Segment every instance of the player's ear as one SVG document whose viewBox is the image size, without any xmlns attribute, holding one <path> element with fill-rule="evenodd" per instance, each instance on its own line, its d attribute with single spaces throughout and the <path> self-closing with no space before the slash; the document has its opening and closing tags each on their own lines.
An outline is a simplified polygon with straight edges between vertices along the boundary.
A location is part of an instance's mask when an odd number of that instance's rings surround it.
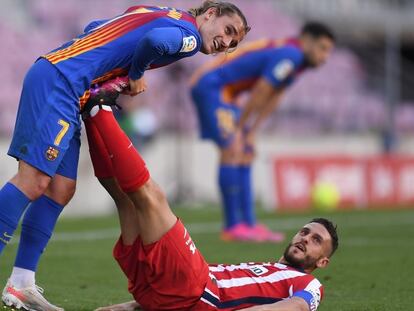
<svg viewBox="0 0 414 311">
<path fill-rule="evenodd" d="M 206 20 L 207 20 L 216 15 L 217 15 L 217 8 L 213 7 L 209 8 L 205 13 L 205 16 Z"/>
<path fill-rule="evenodd" d="M 330 261 L 331 260 L 327 257 L 323 257 L 319 259 L 316 263 L 316 267 L 319 268 L 323 268 L 327 267 Z"/>
</svg>

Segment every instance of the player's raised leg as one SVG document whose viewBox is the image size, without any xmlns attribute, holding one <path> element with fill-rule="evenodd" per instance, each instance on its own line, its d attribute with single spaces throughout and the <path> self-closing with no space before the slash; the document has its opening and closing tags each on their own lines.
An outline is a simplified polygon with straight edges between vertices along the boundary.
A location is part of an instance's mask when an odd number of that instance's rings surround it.
<svg viewBox="0 0 414 311">
<path fill-rule="evenodd" d="M 125 242 L 123 235 L 114 248 L 114 255 L 129 280 L 129 289 L 138 303 L 148 310 L 158 310 L 170 308 L 187 310 L 199 300 L 208 279 L 208 266 L 204 259 L 196 248 L 188 232 L 183 225 L 172 212 L 164 194 L 150 177 L 144 161 L 119 126 L 114 117 L 109 107 L 102 106 L 101 108 L 92 109 L 90 119 L 98 130 L 112 161 L 113 171 L 121 189 L 126 193 L 134 204 L 137 215 L 137 225 L 139 229 L 139 237 L 131 244 Z M 133 304 L 127 308 L 137 306 Z M 121 308 L 126 305 L 116 306 Z M 187 282 L 181 282 L 183 278 Z"/>
<path fill-rule="evenodd" d="M 95 175 L 101 184 L 111 196 L 117 208 L 120 223 L 121 233 L 123 241 L 126 245 L 131 245 L 136 239 L 139 234 L 139 229 L 137 215 L 134 205 L 127 194 L 122 190 L 115 176 L 111 158 L 99 132 L 91 118 L 85 118 L 84 122 L 88 140 L 90 154 L 93 165 Z"/>
<path fill-rule="evenodd" d="M 138 215 L 138 224 L 141 238 L 144 243 L 150 243 L 156 241 L 174 225 L 177 219 L 170 209 L 164 195 L 157 185 L 149 179 L 149 173 L 144 162 L 141 157 L 135 149 L 129 139 L 119 126 L 114 117 L 111 108 L 107 106 L 102 106 L 102 109 L 95 105 L 90 112 L 90 120 L 94 125 L 98 131 L 103 141 L 108 152 L 111 156 L 114 174 L 123 192 L 127 193 L 136 208 Z"/>
</svg>

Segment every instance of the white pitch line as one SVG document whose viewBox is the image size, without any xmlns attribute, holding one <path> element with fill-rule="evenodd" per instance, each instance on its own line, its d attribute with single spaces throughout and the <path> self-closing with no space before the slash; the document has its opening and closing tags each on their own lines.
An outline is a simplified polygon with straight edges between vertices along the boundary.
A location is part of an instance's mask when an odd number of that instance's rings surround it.
<svg viewBox="0 0 414 311">
<path fill-rule="evenodd" d="M 119 228 L 114 227 L 105 229 L 87 231 L 69 232 L 58 232 L 53 235 L 51 242 L 82 241 L 91 241 L 111 239 L 115 239 L 119 236 L 120 232 Z M 339 228 L 348 229 L 375 227 L 387 227 L 407 225 L 414 225 L 414 217 L 397 218 L 395 214 L 380 220 L 377 217 L 374 222 L 368 217 L 361 217 L 345 224 L 341 224 Z M 291 219 L 269 220 L 263 222 L 272 229 L 285 231 L 297 229 L 312 218 L 309 216 Z M 222 222 L 205 222 L 203 223 L 190 223 L 185 226 L 191 234 L 218 234 L 221 230 Z M 362 237 L 360 238 L 349 239 L 344 241 L 348 246 L 373 245 L 395 245 L 401 243 L 393 239 L 370 239 Z M 12 240 L 10 244 L 17 244 L 20 236 L 15 236 Z M 414 242 L 410 239 L 402 241 L 406 244 L 412 245 Z"/>
</svg>

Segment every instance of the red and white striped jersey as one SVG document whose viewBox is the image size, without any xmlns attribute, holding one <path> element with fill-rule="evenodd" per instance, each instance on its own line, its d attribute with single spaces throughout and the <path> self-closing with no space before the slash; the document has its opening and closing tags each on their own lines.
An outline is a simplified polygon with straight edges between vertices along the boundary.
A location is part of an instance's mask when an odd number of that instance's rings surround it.
<svg viewBox="0 0 414 311">
<path fill-rule="evenodd" d="M 271 304 L 294 296 L 303 298 L 308 303 L 310 311 L 316 311 L 323 295 L 323 288 L 320 282 L 312 275 L 285 265 L 278 263 L 243 263 L 238 265 L 209 265 L 211 282 L 209 281 L 201 298 L 195 310 L 237 310 L 256 305 Z"/>
</svg>

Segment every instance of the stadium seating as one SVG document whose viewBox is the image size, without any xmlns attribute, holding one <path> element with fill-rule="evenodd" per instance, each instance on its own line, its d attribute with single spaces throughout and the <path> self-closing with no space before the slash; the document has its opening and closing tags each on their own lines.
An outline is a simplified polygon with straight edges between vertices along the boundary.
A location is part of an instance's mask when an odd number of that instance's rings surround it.
<svg viewBox="0 0 414 311">
<path fill-rule="evenodd" d="M 266 124 L 266 130 L 277 130 L 290 133 L 302 133 L 332 131 L 347 132 L 381 130 L 386 121 L 387 109 L 383 95 L 366 88 L 367 74 L 354 52 L 339 47 L 324 67 L 316 71 L 307 73 L 289 91 L 283 104 Z M 0 87 L 0 106 L 2 110 L 0 117 L 0 135 L 10 135 L 13 127 L 21 86 L 25 73 L 32 62 L 39 56 L 78 34 L 90 20 L 114 16 L 136 2 L 132 1 L 118 1 L 100 0 L 98 6 L 96 1 L 80 1 L 78 6 L 66 1 L 55 1 L 51 10 L 49 1 L 40 0 L 20 3 L 18 9 L 23 12 L 23 18 L 17 22 L 1 20 L 0 25 L 0 36 L 7 44 L 0 49 L 0 56 L 3 61 L 2 71 L 3 77 Z M 161 70 L 155 71 L 147 74 L 148 83 L 150 87 L 148 92 L 142 96 L 142 100 L 150 103 L 164 129 L 192 130 L 197 126 L 192 105 L 189 98 L 187 82 L 195 67 L 210 58 L 203 55 L 199 55 Z M 239 5 L 249 15 L 249 22 L 254 26 L 246 41 L 266 37 L 284 37 L 293 35 L 300 25 L 299 21 L 279 12 L 272 6 L 271 1 L 265 1 L 258 7 L 248 0 Z M 397 106 L 395 114 L 396 129 L 402 132 L 414 132 L 414 104 L 405 103 Z M 188 7 L 188 1 L 168 1 L 169 6 Z M 166 3 L 161 1 L 150 1 L 161 5 Z"/>
</svg>

